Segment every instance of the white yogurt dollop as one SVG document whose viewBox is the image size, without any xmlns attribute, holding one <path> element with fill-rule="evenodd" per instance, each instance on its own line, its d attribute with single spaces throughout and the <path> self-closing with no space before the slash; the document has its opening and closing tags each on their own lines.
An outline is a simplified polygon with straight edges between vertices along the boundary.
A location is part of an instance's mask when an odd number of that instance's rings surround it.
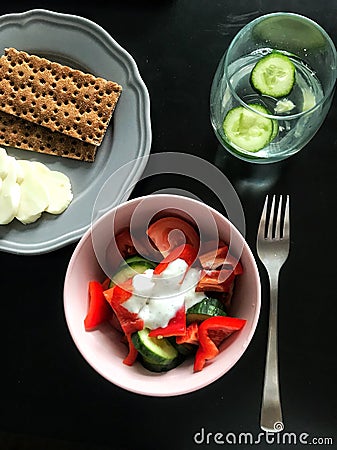
<svg viewBox="0 0 337 450">
<path fill-rule="evenodd" d="M 200 301 L 206 296 L 201 292 L 195 292 L 195 287 L 200 277 L 200 270 L 193 268 L 188 269 L 187 263 L 182 259 L 178 258 L 170 263 L 164 271 L 158 275 L 154 275 L 152 269 L 148 269 L 144 274 L 138 274 L 133 277 L 133 295 L 122 305 L 131 312 L 136 313 L 144 322 L 145 328 L 155 329 L 159 327 L 166 327 L 168 323 L 176 314 L 179 309 L 184 305 L 186 310 Z"/>
</svg>

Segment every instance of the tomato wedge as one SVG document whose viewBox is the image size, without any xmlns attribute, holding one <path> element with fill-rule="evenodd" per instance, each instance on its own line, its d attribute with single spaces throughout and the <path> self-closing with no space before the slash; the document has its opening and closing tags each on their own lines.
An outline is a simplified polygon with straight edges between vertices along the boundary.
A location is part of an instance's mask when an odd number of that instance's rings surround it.
<svg viewBox="0 0 337 450">
<path fill-rule="evenodd" d="M 198 234 L 192 225 L 191 225 L 186 221 L 177 217 L 165 217 L 160 219 L 159 219 L 149 226 L 147 233 L 152 242 L 153 242 L 159 251 L 165 256 L 172 249 L 185 243 L 190 245 L 197 250 L 199 249 L 199 238 Z"/>
</svg>

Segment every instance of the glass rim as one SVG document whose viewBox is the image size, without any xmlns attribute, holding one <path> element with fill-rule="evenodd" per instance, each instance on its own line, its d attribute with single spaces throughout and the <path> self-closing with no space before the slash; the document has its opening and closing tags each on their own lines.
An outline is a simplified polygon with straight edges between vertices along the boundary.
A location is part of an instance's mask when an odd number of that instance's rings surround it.
<svg viewBox="0 0 337 450">
<path fill-rule="evenodd" d="M 337 53 L 335 45 L 328 33 L 327 33 L 323 27 L 313 20 L 300 14 L 289 12 L 275 12 L 271 13 L 265 14 L 256 18 L 249 22 L 237 32 L 229 45 L 225 55 L 224 64 L 224 70 L 229 88 L 233 96 L 238 100 L 241 105 L 254 112 L 265 117 L 277 120 L 293 120 L 313 112 L 319 108 L 323 103 L 329 99 L 335 88 L 336 80 L 337 76 L 335 74 L 335 80 L 327 91 L 319 101 L 312 107 L 304 111 L 294 114 L 284 114 L 280 115 L 270 114 L 266 114 L 255 110 L 251 107 L 237 94 L 230 81 L 230 78 L 228 74 L 228 56 L 243 32 L 248 26 L 250 27 L 254 24 L 271 17 L 282 16 L 288 16 L 303 19 L 319 30 L 329 44 L 333 54 L 334 60 L 333 68 L 335 73 L 337 69 Z"/>
</svg>

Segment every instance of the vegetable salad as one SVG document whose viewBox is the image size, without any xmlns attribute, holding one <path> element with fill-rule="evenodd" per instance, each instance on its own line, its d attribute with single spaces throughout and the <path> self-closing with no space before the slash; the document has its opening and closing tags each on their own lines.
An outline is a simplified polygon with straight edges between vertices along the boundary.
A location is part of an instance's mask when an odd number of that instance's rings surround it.
<svg viewBox="0 0 337 450">
<path fill-rule="evenodd" d="M 89 306 L 84 322 L 86 331 L 96 330 L 102 323 L 108 322 L 119 331 L 126 346 L 126 354 L 123 364 L 131 365 L 138 361 L 147 369 L 154 372 L 165 372 L 179 365 L 187 358 L 194 358 L 194 372 L 201 371 L 207 362 L 218 355 L 221 343 L 233 333 L 241 330 L 246 323 L 245 319 L 230 317 L 229 313 L 236 280 L 243 272 L 242 263 L 232 256 L 226 243 L 211 241 L 202 246 L 206 249 L 202 254 L 198 254 L 200 245 L 198 232 L 188 222 L 176 217 L 163 217 L 149 226 L 147 233 L 155 251 L 162 255 L 161 261 L 155 263 L 149 255 L 145 257 L 137 253 L 128 229 L 123 230 L 115 237 L 120 252 L 124 259 L 111 279 L 107 278 L 102 282 L 95 280 L 89 281 Z M 174 241 L 169 234 L 173 229 L 183 232 L 184 242 Z"/>
</svg>

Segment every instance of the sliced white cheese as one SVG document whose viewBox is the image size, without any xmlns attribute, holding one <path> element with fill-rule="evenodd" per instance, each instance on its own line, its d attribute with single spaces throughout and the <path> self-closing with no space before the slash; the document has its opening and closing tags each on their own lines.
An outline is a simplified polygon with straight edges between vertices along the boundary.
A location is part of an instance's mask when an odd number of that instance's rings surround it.
<svg viewBox="0 0 337 450">
<path fill-rule="evenodd" d="M 51 170 L 43 164 L 38 162 L 32 162 L 38 174 L 39 178 L 44 185 L 46 189 L 48 196 L 48 206 L 45 211 L 52 214 L 59 214 L 63 212 L 69 205 L 73 198 L 70 180 L 66 175 L 60 172 Z"/>
<path fill-rule="evenodd" d="M 6 150 L 2 148 L 0 148 L 0 179 L 4 179 L 7 175 L 9 170 L 9 157 L 7 154 Z"/>
<path fill-rule="evenodd" d="M 10 223 L 15 217 L 20 221 L 25 224 L 34 222 L 41 216 L 44 211 L 54 214 L 60 214 L 68 207 L 73 198 L 72 188 L 69 178 L 61 172 L 51 170 L 43 164 L 35 161 L 17 160 L 13 157 L 8 155 L 5 149 L 0 148 L 0 225 Z"/>
<path fill-rule="evenodd" d="M 21 165 L 20 163 L 19 165 L 19 160 L 14 160 L 16 161 L 17 169 L 16 167 L 17 171 L 16 177 L 17 175 L 17 180 L 16 180 L 18 184 L 21 184 L 24 178 L 24 171 Z"/>
<path fill-rule="evenodd" d="M 48 206 L 49 199 L 48 194 L 43 182 L 40 179 L 34 166 L 30 161 L 18 160 L 18 162 L 23 172 L 23 179 L 20 185 L 21 191 L 21 197 L 16 215 L 15 215 L 18 220 L 25 224 L 31 223 L 37 220 Z"/>
<path fill-rule="evenodd" d="M 2 225 L 10 223 L 13 220 L 17 213 L 20 201 L 21 195 L 21 190 L 17 180 L 18 164 L 16 160 L 12 157 L 8 157 L 7 175 L 2 181 L 2 185 L 0 195 L 0 224 Z"/>
</svg>

